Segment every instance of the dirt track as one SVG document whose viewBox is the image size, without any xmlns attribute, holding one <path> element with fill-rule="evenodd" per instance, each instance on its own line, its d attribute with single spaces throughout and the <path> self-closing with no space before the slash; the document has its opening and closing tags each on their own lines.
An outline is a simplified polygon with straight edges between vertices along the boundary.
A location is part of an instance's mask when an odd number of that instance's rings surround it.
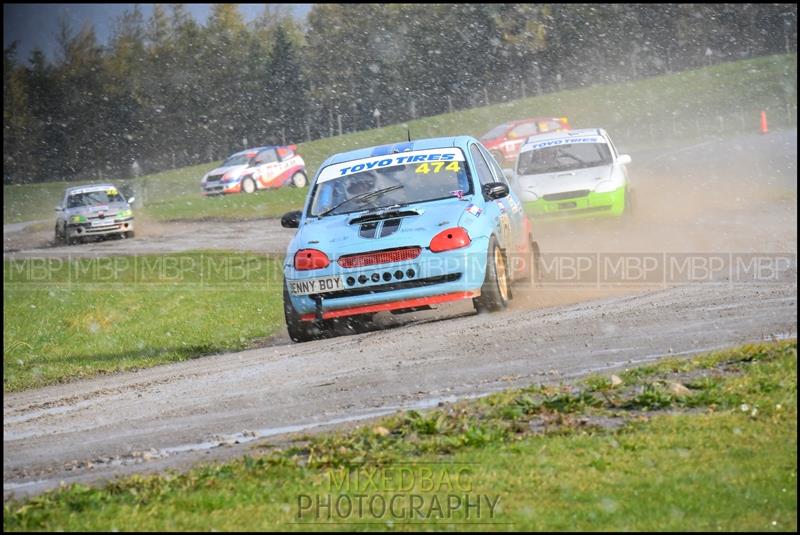
<svg viewBox="0 0 800 535">
<path fill-rule="evenodd" d="M 202 249 L 212 249 L 284 253 L 295 230 L 281 228 L 279 220 L 275 219 L 235 222 L 170 222 L 166 223 L 147 221 L 140 217 L 136 221 L 137 226 L 136 237 L 132 239 L 117 238 L 97 239 L 75 246 L 54 245 L 53 229 L 25 231 L 23 225 L 14 225 L 8 233 L 4 228 L 4 255 L 6 259 L 30 257 L 90 257 L 114 255 L 153 254 L 174 253 Z M 39 228 L 45 222 L 35 222 Z"/>
<path fill-rule="evenodd" d="M 647 361 L 666 355 L 682 355 L 755 340 L 796 336 L 796 271 L 783 274 L 783 282 L 762 286 L 702 284 L 557 308 L 506 312 L 490 316 L 468 316 L 299 345 L 281 345 L 203 359 L 7 396 L 4 402 L 4 491 L 38 492 L 64 481 L 100 478 L 140 468 L 150 459 L 158 469 L 205 458 L 208 448 L 263 437 L 298 424 L 322 423 L 392 411 L 399 407 L 430 406 L 443 398 L 482 394 L 501 387 L 559 380 Z M 217 448 L 217 455 L 241 450 Z"/>
<path fill-rule="evenodd" d="M 597 284 L 577 288 L 558 285 L 517 292 L 518 298 L 509 312 L 477 316 L 468 305 L 455 305 L 409 319 L 386 319 L 386 323 L 407 323 L 400 328 L 297 345 L 280 338 L 267 347 L 9 395 L 4 398 L 4 495 L 37 493 L 66 481 L 90 481 L 130 472 L 184 466 L 200 459 L 221 458 L 239 453 L 259 439 L 312 425 L 330 424 L 382 414 L 403 407 L 427 407 L 457 397 L 478 395 L 509 386 L 558 381 L 671 355 L 685 355 L 750 341 L 797 336 L 796 202 L 796 130 L 771 137 L 744 136 L 739 140 L 695 145 L 670 154 L 631 154 L 639 166 L 630 167 L 638 198 L 633 220 L 539 226 L 539 237 L 544 253 L 764 253 L 786 253 L 780 267 L 757 283 L 716 278 L 717 282 L 662 284 L 634 287 Z M 160 251 L 173 251 L 182 238 L 170 238 L 167 231 L 161 241 L 136 237 L 129 245 L 152 243 Z M 288 239 L 280 230 L 263 250 L 282 252 Z M 278 222 L 241 223 L 263 231 Z M 209 241 L 195 236 L 195 247 L 210 248 Z M 61 254 L 52 247 L 45 254 Z"/>
</svg>

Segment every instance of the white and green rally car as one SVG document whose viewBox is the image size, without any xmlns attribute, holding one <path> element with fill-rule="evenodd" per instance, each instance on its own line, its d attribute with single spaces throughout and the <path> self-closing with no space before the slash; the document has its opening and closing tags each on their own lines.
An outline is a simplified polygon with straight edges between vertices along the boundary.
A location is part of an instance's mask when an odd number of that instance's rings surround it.
<svg viewBox="0 0 800 535">
<path fill-rule="evenodd" d="M 530 137 L 520 151 L 513 174 L 526 211 L 533 219 L 558 219 L 607 216 L 619 216 L 631 210 L 631 190 L 625 165 L 631 162 L 631 157 L 625 154 L 620 155 L 606 132 L 602 129 L 596 128 L 554 133 L 546 136 L 541 135 Z"/>
<path fill-rule="evenodd" d="M 126 238 L 134 238 L 134 218 L 130 204 L 134 201 L 133 197 L 126 199 L 113 184 L 101 184 L 66 188 L 61 203 L 56 207 L 55 242 L 59 243 L 74 244 L 92 236 L 119 235 Z"/>
</svg>

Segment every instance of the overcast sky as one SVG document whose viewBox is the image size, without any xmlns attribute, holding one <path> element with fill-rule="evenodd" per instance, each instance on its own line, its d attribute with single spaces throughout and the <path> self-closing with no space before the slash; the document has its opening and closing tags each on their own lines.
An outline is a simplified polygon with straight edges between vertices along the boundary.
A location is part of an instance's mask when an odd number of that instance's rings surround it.
<svg viewBox="0 0 800 535">
<path fill-rule="evenodd" d="M 19 41 L 17 47 L 17 59 L 27 62 L 33 49 L 38 47 L 44 51 L 48 59 L 52 61 L 57 49 L 57 33 L 59 16 L 66 15 L 75 31 L 79 30 L 86 21 L 93 25 L 98 39 L 102 44 L 106 44 L 110 36 L 114 20 L 128 10 L 132 9 L 135 4 L 7 4 L 3 5 L 4 15 L 4 49 L 14 41 Z M 198 22 L 205 23 L 211 11 L 212 4 L 185 4 L 186 8 Z M 264 10 L 264 4 L 240 4 L 239 8 L 246 21 L 252 20 Z M 312 4 L 291 4 L 292 11 L 297 18 L 304 18 L 310 10 Z M 138 4 L 146 20 L 151 15 L 154 4 Z"/>
</svg>

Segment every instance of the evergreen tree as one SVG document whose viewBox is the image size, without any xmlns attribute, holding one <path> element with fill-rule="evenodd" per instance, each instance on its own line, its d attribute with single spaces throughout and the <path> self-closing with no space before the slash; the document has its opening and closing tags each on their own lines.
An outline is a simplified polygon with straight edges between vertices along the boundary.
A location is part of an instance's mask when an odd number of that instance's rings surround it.
<svg viewBox="0 0 800 535">
<path fill-rule="evenodd" d="M 275 29 L 275 40 L 270 54 L 269 75 L 266 92 L 271 117 L 274 121 L 272 134 L 276 142 L 296 142 L 304 137 L 305 117 L 307 106 L 306 90 L 302 74 L 298 51 L 292 42 L 283 23 Z"/>
</svg>

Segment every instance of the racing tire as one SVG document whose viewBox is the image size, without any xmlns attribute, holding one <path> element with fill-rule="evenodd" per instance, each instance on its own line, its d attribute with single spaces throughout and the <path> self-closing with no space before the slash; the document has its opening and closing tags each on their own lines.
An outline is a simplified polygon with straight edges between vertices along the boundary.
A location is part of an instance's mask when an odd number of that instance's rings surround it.
<svg viewBox="0 0 800 535">
<path fill-rule="evenodd" d="M 625 198 L 623 214 L 626 217 L 630 217 L 633 215 L 634 205 L 633 192 L 628 189 L 625 192 Z"/>
<path fill-rule="evenodd" d="M 295 342 L 302 343 L 325 337 L 326 333 L 326 325 L 323 321 L 320 325 L 318 321 L 303 321 L 300 319 L 301 315 L 294 309 L 290 299 L 287 285 L 284 279 L 283 297 L 285 320 L 289 337 Z"/>
<path fill-rule="evenodd" d="M 241 185 L 241 189 L 243 193 L 251 194 L 255 192 L 257 188 L 255 181 L 253 179 L 248 177 L 243 179 Z"/>
<path fill-rule="evenodd" d="M 307 177 L 304 172 L 298 171 L 293 175 L 290 183 L 292 187 L 301 188 L 305 187 L 308 183 Z"/>
<path fill-rule="evenodd" d="M 57 245 L 65 244 L 66 242 L 66 237 L 63 235 L 59 233 L 59 228 L 57 223 L 54 230 L 55 235 L 54 240 L 54 244 Z"/>
<path fill-rule="evenodd" d="M 480 313 L 485 311 L 490 312 L 498 311 L 506 308 L 511 297 L 510 281 L 505 257 L 495 238 L 492 236 L 488 249 L 485 280 L 481 288 L 481 295 L 473 300 L 474 307 Z"/>
<path fill-rule="evenodd" d="M 526 285 L 530 285 L 531 288 L 537 285 L 541 276 L 540 264 L 541 258 L 541 254 L 537 241 L 529 240 L 529 257 L 526 259 L 527 263 L 523 280 Z"/>
</svg>

